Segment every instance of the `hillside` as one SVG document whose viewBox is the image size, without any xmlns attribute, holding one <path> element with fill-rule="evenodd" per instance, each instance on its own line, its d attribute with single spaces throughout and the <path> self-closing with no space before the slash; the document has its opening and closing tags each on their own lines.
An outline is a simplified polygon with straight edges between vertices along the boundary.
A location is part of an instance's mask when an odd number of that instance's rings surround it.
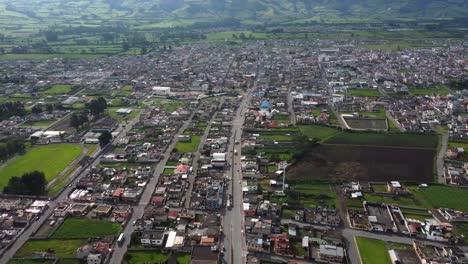
<svg viewBox="0 0 468 264">
<path fill-rule="evenodd" d="M 296 23 L 311 22 L 330 23 L 361 22 L 429 20 L 437 20 L 468 16 L 468 1 L 464 0 L 309 0 L 80 0 L 76 1 L 64 0 L 0 0 L 0 28 L 4 33 L 13 32 L 17 34 L 27 34 L 35 31 L 39 28 L 45 28 L 53 26 L 73 26 L 100 27 L 108 25 L 122 24 L 126 26 L 155 28 L 191 25 L 196 22 L 211 22 L 231 18 L 239 19 L 243 24 L 284 23 Z"/>
</svg>

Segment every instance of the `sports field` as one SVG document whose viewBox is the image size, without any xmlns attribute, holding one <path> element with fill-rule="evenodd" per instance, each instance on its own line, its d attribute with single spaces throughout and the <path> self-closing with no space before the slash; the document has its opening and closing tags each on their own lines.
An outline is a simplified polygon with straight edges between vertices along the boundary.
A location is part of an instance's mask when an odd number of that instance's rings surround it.
<svg viewBox="0 0 468 264">
<path fill-rule="evenodd" d="M 47 181 L 50 181 L 63 171 L 67 166 L 77 158 L 78 158 L 82 151 L 82 147 L 74 144 L 53 144 L 51 145 L 36 147 L 30 150 L 25 154 L 17 158 L 0 171 L 0 191 L 7 185 L 10 178 L 14 176 L 21 177 L 25 172 L 30 172 L 35 170 L 44 172 Z"/>
</svg>

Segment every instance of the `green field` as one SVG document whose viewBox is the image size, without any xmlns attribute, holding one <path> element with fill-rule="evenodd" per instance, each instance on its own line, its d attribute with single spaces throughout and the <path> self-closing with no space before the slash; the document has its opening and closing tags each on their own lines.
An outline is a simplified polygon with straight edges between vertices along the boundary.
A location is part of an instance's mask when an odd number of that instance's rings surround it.
<svg viewBox="0 0 468 264">
<path fill-rule="evenodd" d="M 54 85 L 49 88 L 45 90 L 40 92 L 40 93 L 49 95 L 66 94 L 70 93 L 74 87 L 74 85 Z"/>
<path fill-rule="evenodd" d="M 86 218 L 69 218 L 64 221 L 52 236 L 53 239 L 83 239 L 93 237 L 101 237 L 109 235 L 117 235 L 121 232 L 121 228 L 119 224 L 107 221 L 93 220 Z"/>
<path fill-rule="evenodd" d="M 437 135 L 422 135 L 414 134 L 394 133 L 396 134 L 388 133 L 360 133 L 344 132 L 336 135 L 325 141 L 326 144 L 348 144 L 352 145 L 373 146 L 386 146 L 390 147 L 413 148 L 417 148 L 436 149 L 438 145 L 438 139 Z"/>
<path fill-rule="evenodd" d="M 405 49 L 417 48 L 426 47 L 430 47 L 433 45 L 430 45 L 422 43 L 414 43 L 408 42 L 398 41 L 396 42 L 391 42 L 383 44 L 372 44 L 364 45 L 361 47 L 366 48 L 371 50 L 392 51 L 397 51 Z"/>
<path fill-rule="evenodd" d="M 164 263 L 170 258 L 170 254 L 169 253 L 165 253 L 158 251 L 128 251 L 127 254 L 124 259 L 123 263 L 126 264 L 132 264 L 151 263 Z"/>
<path fill-rule="evenodd" d="M 290 142 L 294 141 L 294 137 L 290 135 L 275 134 L 271 135 L 267 134 L 261 134 L 260 137 L 260 139 L 264 140 L 280 142 Z"/>
<path fill-rule="evenodd" d="M 3 54 L 5 55 L 0 55 L 0 60 L 41 60 L 58 58 L 73 59 L 95 59 L 100 58 L 106 56 L 105 54 Z"/>
<path fill-rule="evenodd" d="M 122 107 L 108 107 L 107 110 L 108 115 L 113 118 L 118 120 L 121 121 L 125 119 L 132 119 L 136 117 L 139 113 L 141 111 L 134 109 L 130 114 L 124 115 L 126 114 L 118 114 L 116 111 Z"/>
<path fill-rule="evenodd" d="M 415 95 L 430 95 L 435 94 L 442 95 L 446 95 L 452 92 L 449 88 L 444 86 L 440 86 L 440 87 L 435 88 L 421 89 L 423 88 L 414 89 L 410 89 L 410 92 Z"/>
<path fill-rule="evenodd" d="M 76 250 L 80 247 L 86 244 L 86 241 L 82 240 L 55 240 L 30 240 L 25 243 L 16 253 L 15 257 L 24 257 L 31 256 L 33 253 L 38 252 L 46 251 L 49 249 L 54 250 L 56 256 L 60 258 L 76 258 Z M 81 231 L 86 228 L 81 227 Z"/>
<path fill-rule="evenodd" d="M 303 183 L 299 184 L 290 184 L 290 191 L 286 193 L 288 194 L 288 198 L 287 202 L 291 205 L 299 205 L 299 207 L 314 207 L 319 205 L 337 208 L 337 197 L 335 192 L 331 189 L 330 185 L 322 183 L 316 183 L 310 184 Z M 296 193 L 297 195 L 290 193 L 292 192 Z"/>
<path fill-rule="evenodd" d="M 363 237 L 356 237 L 357 246 L 358 248 L 362 263 L 369 264 L 387 264 L 391 263 L 387 248 L 384 241 L 365 238 Z"/>
<path fill-rule="evenodd" d="M 9 261 L 8 264 L 54 264 L 54 261 L 52 260 L 42 260 L 24 259 L 13 259 Z"/>
<path fill-rule="evenodd" d="M 348 93 L 353 96 L 366 97 L 380 97 L 383 95 L 377 90 L 367 89 L 363 90 L 359 90 L 351 89 L 353 90 L 348 90 Z"/>
<path fill-rule="evenodd" d="M 302 133 L 306 136 L 310 138 L 314 138 L 322 140 L 325 140 L 343 132 L 335 128 L 317 125 L 300 125 L 299 128 Z"/>
<path fill-rule="evenodd" d="M 366 193 L 365 195 L 364 193 L 364 200 L 371 202 L 385 203 L 388 204 L 397 204 L 402 206 L 415 207 L 422 207 L 422 204 L 419 203 L 411 198 L 405 197 L 401 197 L 395 198 L 391 196 L 387 196 L 370 194 Z"/>
<path fill-rule="evenodd" d="M 448 147 L 451 148 L 457 148 L 459 147 L 464 148 L 466 154 L 468 151 L 468 142 L 463 142 L 449 141 L 448 143 Z"/>
<path fill-rule="evenodd" d="M 1 178 L 0 179 L 0 189 L 2 190 L 7 185 L 10 178 L 14 176 L 22 176 L 24 173 L 36 170 L 44 172 L 47 180 L 50 181 L 63 171 L 67 166 L 77 158 L 78 158 L 82 151 L 82 146 L 71 144 L 53 144 L 51 145 L 36 147 L 30 150 L 25 154 L 14 160 L 0 171 Z"/>
<path fill-rule="evenodd" d="M 430 205 L 435 208 L 445 207 L 459 210 L 467 212 L 468 210 L 468 189 L 464 188 L 447 186 L 438 185 L 434 185 L 427 188 L 412 188 L 412 191 L 418 196 L 426 201 Z"/>
<path fill-rule="evenodd" d="M 192 152 L 192 153 L 197 151 L 201 140 L 201 136 L 192 136 L 190 141 L 188 142 L 180 142 L 180 141 L 176 143 L 176 147 L 177 152 L 182 153 L 187 153 Z"/>
</svg>

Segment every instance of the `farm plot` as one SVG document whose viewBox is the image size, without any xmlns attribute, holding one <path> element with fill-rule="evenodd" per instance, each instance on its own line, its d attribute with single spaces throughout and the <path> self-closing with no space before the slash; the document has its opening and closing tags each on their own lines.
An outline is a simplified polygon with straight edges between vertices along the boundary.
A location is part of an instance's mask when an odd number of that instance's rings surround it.
<svg viewBox="0 0 468 264">
<path fill-rule="evenodd" d="M 101 237 L 109 235 L 116 235 L 120 233 L 121 229 L 119 224 L 107 221 L 93 220 L 86 218 L 67 218 L 59 228 L 58 228 L 51 238 L 56 239 L 83 239 L 93 237 Z"/>
<path fill-rule="evenodd" d="M 344 117 L 344 119 L 346 123 L 351 129 L 360 130 L 377 130 L 384 131 L 388 130 L 388 128 L 387 119 L 377 118 L 360 118 L 348 117 Z"/>
<path fill-rule="evenodd" d="M 386 146 L 390 147 L 413 148 L 419 148 L 436 149 L 438 145 L 438 139 L 437 135 L 420 135 L 416 134 L 390 133 L 372 133 L 344 132 L 336 135 L 329 139 L 324 142 L 327 144 L 348 144 L 352 145 L 373 146 Z"/>
<path fill-rule="evenodd" d="M 342 132 L 342 131 L 333 127 L 322 126 L 318 125 L 302 125 L 298 127 L 300 128 L 301 133 L 310 138 L 320 139 L 321 140 L 325 140 L 334 136 Z"/>
<path fill-rule="evenodd" d="M 382 95 L 378 90 L 366 89 L 362 89 L 358 90 L 354 89 L 352 90 L 348 90 L 348 93 L 353 96 L 364 97 L 381 97 Z"/>
<path fill-rule="evenodd" d="M 35 170 L 44 172 L 47 181 L 51 181 L 53 179 L 60 173 L 67 168 L 68 165 L 78 158 L 82 151 L 82 146 L 71 144 L 55 144 L 53 145 L 42 146 L 31 149 L 24 155 L 17 158 L 0 171 L 1 178 L 0 179 L 0 189 L 2 190 L 7 185 L 10 178 L 14 176 L 20 176 L 27 172 L 30 172 Z"/>
<path fill-rule="evenodd" d="M 411 149 L 378 147 L 335 145 L 319 145 L 311 150 L 302 160 L 288 170 L 288 179 L 304 182 L 313 182 L 319 180 L 334 181 L 386 181 L 395 180 L 407 182 L 433 182 L 433 159 L 435 154 L 435 150 L 425 149 Z"/>
<path fill-rule="evenodd" d="M 68 94 L 72 92 L 76 87 L 77 86 L 71 85 L 54 85 L 49 88 L 45 90 L 40 92 L 42 94 L 51 95 L 64 94 Z"/>
</svg>

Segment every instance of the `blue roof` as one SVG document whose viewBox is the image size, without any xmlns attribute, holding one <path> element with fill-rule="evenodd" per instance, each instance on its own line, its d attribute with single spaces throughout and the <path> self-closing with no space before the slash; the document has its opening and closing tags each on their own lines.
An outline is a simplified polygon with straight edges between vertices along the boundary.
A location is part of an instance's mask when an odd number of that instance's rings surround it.
<svg viewBox="0 0 468 264">
<path fill-rule="evenodd" d="M 261 103 L 261 108 L 271 109 L 271 103 L 269 101 L 265 100 Z"/>
</svg>

